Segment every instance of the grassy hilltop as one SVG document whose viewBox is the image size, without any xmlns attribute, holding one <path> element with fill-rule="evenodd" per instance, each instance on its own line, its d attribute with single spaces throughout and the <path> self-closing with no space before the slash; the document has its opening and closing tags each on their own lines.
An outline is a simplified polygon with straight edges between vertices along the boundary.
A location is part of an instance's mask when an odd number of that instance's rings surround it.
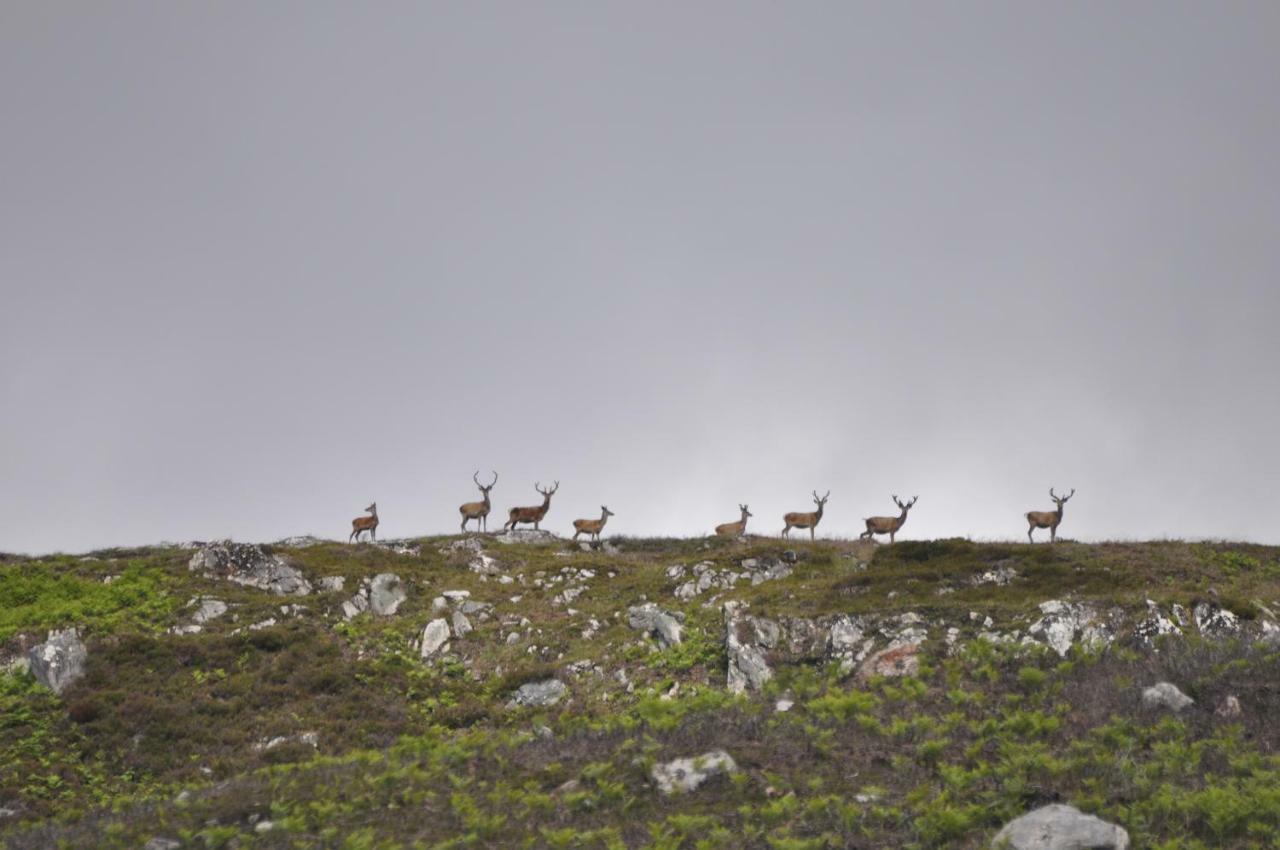
<svg viewBox="0 0 1280 850">
<path fill-rule="evenodd" d="M 0 676 L 0 845 L 12 848 L 139 848 L 143 847 L 244 848 L 540 847 L 985 848 L 1002 823 L 1046 802 L 1067 802 L 1127 828 L 1137 848 L 1280 848 L 1280 646 L 1273 612 L 1280 611 L 1280 548 L 1226 543 L 978 544 L 957 540 L 875 544 L 839 542 L 614 539 L 594 550 L 563 540 L 501 544 L 480 536 L 484 559 L 455 535 L 376 545 L 264 546 L 306 577 L 314 592 L 284 597 L 188 569 L 194 549 L 161 547 L 32 558 L 0 555 L 0 665 L 13 668 Z M 84 676 L 56 695 L 22 670 L 22 658 L 51 631 L 75 626 L 89 651 Z M 727 688 L 726 602 L 740 602 L 741 635 L 755 634 L 772 677 L 738 695 Z M 718 750 L 728 752 L 738 768 L 688 793 L 663 795 L 654 788 L 653 765 Z M 392 615 L 342 613 L 365 579 L 389 572 L 398 576 L 405 598 Z M 628 609 L 647 601 L 681 622 L 682 641 L 669 645 L 629 622 Z M 918 666 L 898 677 L 863 670 L 868 654 L 906 641 L 918 646 Z M 1142 708 L 1141 690 L 1166 679 L 1196 701 L 1181 713 Z M 1056 645 L 1049 636 L 1050 599 L 1093 624 Z M 558 703 L 528 707 L 512 703 L 521 686 L 555 679 L 568 688 Z M 437 619 L 449 623 L 447 646 L 423 658 L 424 628 Z M 226 604 L 226 611 L 196 625 L 194 612 L 209 598 Z M 833 622 L 855 630 L 859 640 L 839 655 Z M 1178 625 L 1169 636 L 1147 628 L 1156 621 Z"/>
</svg>

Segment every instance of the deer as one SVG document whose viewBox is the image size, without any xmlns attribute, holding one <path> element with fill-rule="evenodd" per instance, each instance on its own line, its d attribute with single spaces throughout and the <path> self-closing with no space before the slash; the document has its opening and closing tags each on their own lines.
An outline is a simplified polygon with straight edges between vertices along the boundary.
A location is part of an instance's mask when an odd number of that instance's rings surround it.
<svg viewBox="0 0 1280 850">
<path fill-rule="evenodd" d="M 379 523 L 376 501 L 364 509 L 371 515 L 356 518 L 352 520 L 352 531 L 348 542 L 358 541 L 360 533 L 367 531 L 371 539 L 376 541 L 376 529 Z"/>
<path fill-rule="evenodd" d="M 890 497 L 902 512 L 898 517 L 888 516 L 865 518 L 866 531 L 859 535 L 860 539 L 872 539 L 875 534 L 888 534 L 890 538 L 890 544 L 894 543 L 896 531 L 900 529 L 905 522 L 909 511 L 918 500 L 918 496 L 913 497 L 910 502 L 904 503 L 895 495 Z"/>
<path fill-rule="evenodd" d="M 539 529 L 539 523 L 545 516 L 549 509 L 552 497 L 558 489 L 559 482 L 557 480 L 553 487 L 545 490 L 541 488 L 539 482 L 535 482 L 535 489 L 544 496 L 544 501 L 540 506 L 524 507 L 517 507 L 509 509 L 509 520 L 504 525 L 504 530 L 514 530 L 517 523 L 533 523 L 535 531 Z"/>
<path fill-rule="evenodd" d="M 459 507 L 462 518 L 461 529 L 465 534 L 467 522 L 474 519 L 477 523 L 477 529 L 487 532 L 487 517 L 491 509 L 490 492 L 496 484 L 499 475 L 493 470 L 493 480 L 490 485 L 483 485 L 478 481 L 478 469 L 473 475 L 473 480 L 481 492 L 483 497 L 482 501 L 465 503 Z"/>
<path fill-rule="evenodd" d="M 748 511 L 748 506 L 744 504 L 740 504 L 741 517 L 739 521 L 735 522 L 720 524 L 715 527 L 715 535 L 723 537 L 736 538 L 744 535 L 747 523 L 747 519 L 753 515 Z"/>
<path fill-rule="evenodd" d="M 608 517 L 616 515 L 605 506 L 601 506 L 602 513 L 601 518 L 597 520 L 583 519 L 574 520 L 575 533 L 572 539 L 577 540 L 579 535 L 583 533 L 587 533 L 591 539 L 598 541 L 599 536 L 605 525 Z"/>
<path fill-rule="evenodd" d="M 1061 497 L 1056 496 L 1052 487 L 1049 491 L 1050 496 L 1057 506 L 1057 511 L 1032 511 L 1025 514 L 1027 520 L 1029 524 L 1028 534 L 1029 542 L 1034 542 L 1032 532 L 1038 528 L 1046 528 L 1050 530 L 1051 542 L 1056 542 L 1056 529 L 1062 520 L 1064 504 L 1074 495 L 1075 489 L 1065 496 Z"/>
<path fill-rule="evenodd" d="M 820 498 L 815 491 L 813 493 L 813 499 L 818 509 L 814 512 L 791 512 L 784 515 L 785 526 L 781 534 L 783 538 L 789 537 L 789 532 L 791 528 L 809 529 L 811 534 L 811 542 L 814 538 L 814 529 L 823 516 L 824 505 L 829 498 L 830 492 Z"/>
</svg>

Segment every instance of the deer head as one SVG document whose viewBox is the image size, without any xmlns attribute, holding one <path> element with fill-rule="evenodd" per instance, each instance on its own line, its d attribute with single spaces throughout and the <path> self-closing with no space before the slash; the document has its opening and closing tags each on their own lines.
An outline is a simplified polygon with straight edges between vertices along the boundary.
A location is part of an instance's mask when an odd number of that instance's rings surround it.
<svg viewBox="0 0 1280 850">
<path fill-rule="evenodd" d="M 1059 511 L 1061 511 L 1065 503 L 1074 495 L 1075 489 L 1073 488 L 1070 493 L 1062 497 L 1058 497 L 1054 492 L 1054 488 L 1051 487 L 1049 491 L 1050 497 L 1055 503 Z"/>
<path fill-rule="evenodd" d="M 490 492 L 496 484 L 498 477 L 497 471 L 493 471 L 493 481 L 487 486 L 480 483 L 478 479 L 478 469 L 473 475 L 473 480 L 487 501 Z"/>
</svg>

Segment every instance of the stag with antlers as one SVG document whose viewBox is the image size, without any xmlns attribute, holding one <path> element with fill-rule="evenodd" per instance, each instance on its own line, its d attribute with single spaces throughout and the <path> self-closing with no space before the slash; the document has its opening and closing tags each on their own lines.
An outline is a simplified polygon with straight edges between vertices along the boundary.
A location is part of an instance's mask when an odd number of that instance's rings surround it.
<svg viewBox="0 0 1280 850">
<path fill-rule="evenodd" d="M 601 506 L 602 514 L 599 520 L 581 519 L 576 520 L 572 523 L 576 530 L 572 539 L 577 540 L 579 535 L 586 532 L 592 540 L 599 541 L 599 536 L 605 525 L 608 517 L 616 515 L 605 506 Z"/>
<path fill-rule="evenodd" d="M 518 523 L 532 523 L 535 530 L 539 530 L 539 524 L 549 510 L 552 495 L 556 493 L 560 482 L 556 481 L 553 487 L 545 490 L 541 488 L 539 482 L 535 482 L 535 489 L 545 497 L 542 505 L 529 507 L 517 507 L 509 509 L 509 520 L 504 525 L 504 530 L 514 530 Z"/>
<path fill-rule="evenodd" d="M 1029 542 L 1034 542 L 1032 532 L 1038 528 L 1049 528 L 1052 542 L 1056 542 L 1056 529 L 1061 522 L 1063 514 L 1063 506 L 1074 494 L 1074 488 L 1066 496 L 1058 497 L 1051 486 L 1049 492 L 1050 496 L 1057 506 L 1057 511 L 1032 511 L 1025 514 L 1026 518 L 1029 524 L 1028 534 Z"/>
<path fill-rule="evenodd" d="M 899 516 L 877 517 L 865 518 L 866 530 L 860 535 L 860 539 L 873 539 L 874 534 L 889 534 L 890 544 L 894 543 L 896 531 L 900 529 L 905 522 L 909 511 L 918 499 L 917 495 L 905 504 L 894 494 L 891 498 L 901 511 Z"/>
<path fill-rule="evenodd" d="M 369 516 L 358 517 L 352 520 L 352 531 L 348 542 L 358 541 L 360 533 L 368 531 L 371 540 L 376 540 L 376 529 L 379 523 L 376 501 L 365 509 Z"/>
<path fill-rule="evenodd" d="M 748 506 L 744 504 L 740 504 L 741 517 L 739 521 L 735 522 L 720 524 L 715 527 L 715 534 L 722 537 L 735 538 L 744 536 L 747 523 L 747 519 L 753 515 L 748 511 Z"/>
<path fill-rule="evenodd" d="M 482 501 L 465 503 L 459 507 L 462 518 L 461 530 L 465 533 L 467 522 L 474 519 L 477 523 L 477 529 L 487 533 L 487 517 L 491 510 L 490 493 L 498 479 L 498 474 L 493 470 L 493 480 L 487 487 L 478 481 L 478 469 L 473 475 L 473 480 L 481 492 L 483 497 Z"/>
<path fill-rule="evenodd" d="M 792 528 L 809 529 L 811 534 L 811 542 L 814 538 L 814 531 L 823 514 L 825 504 L 829 498 L 830 492 L 820 498 L 814 490 L 813 499 L 818 509 L 813 512 L 792 512 L 784 515 L 785 526 L 780 536 L 787 538 Z"/>
</svg>

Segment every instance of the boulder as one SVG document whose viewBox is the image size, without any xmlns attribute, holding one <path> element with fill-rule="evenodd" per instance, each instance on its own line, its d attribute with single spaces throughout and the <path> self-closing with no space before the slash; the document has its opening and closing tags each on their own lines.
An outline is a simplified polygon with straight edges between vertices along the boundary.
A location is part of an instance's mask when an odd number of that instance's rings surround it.
<svg viewBox="0 0 1280 850">
<path fill-rule="evenodd" d="M 199 603 L 197 610 L 192 614 L 192 623 L 202 625 L 225 614 L 229 608 L 225 602 L 211 597 L 201 597 L 197 600 L 192 600 Z"/>
<path fill-rule="evenodd" d="M 1177 713 L 1194 704 L 1194 700 L 1184 693 L 1174 685 L 1168 682 L 1161 682 L 1144 690 L 1142 696 L 1143 707 L 1147 709 L 1167 709 Z"/>
<path fill-rule="evenodd" d="M 733 758 L 726 751 L 717 749 L 695 757 L 679 758 L 666 763 L 653 765 L 650 775 L 659 792 L 664 795 L 692 792 L 712 778 L 736 772 L 738 768 Z"/>
<path fill-rule="evenodd" d="M 1059 600 L 1049 600 L 1039 605 L 1043 617 L 1028 627 L 1028 633 L 1034 638 L 1047 644 L 1061 656 L 1065 657 L 1074 643 L 1087 645 L 1105 644 L 1110 641 L 1111 635 L 1107 625 L 1093 608 L 1084 604 L 1066 602 Z"/>
<path fill-rule="evenodd" d="M 568 691 L 567 685 L 557 679 L 550 679 L 542 681 L 526 683 L 517 689 L 507 707 L 544 707 L 553 705 L 563 699 Z"/>
<path fill-rule="evenodd" d="M 189 563 L 189 570 L 199 572 L 207 576 L 224 579 L 243 585 L 257 588 L 280 595 L 306 595 L 312 592 L 311 585 L 299 570 L 292 566 L 282 557 L 266 553 L 261 546 L 249 544 L 237 544 L 227 541 L 205 545 L 194 553 Z"/>
<path fill-rule="evenodd" d="M 34 647 L 28 653 L 29 669 L 37 680 L 58 694 L 84 675 L 87 658 L 87 648 L 80 638 L 75 627 L 64 630 L 49 632 L 47 641 Z"/>
<path fill-rule="evenodd" d="M 1231 611 L 1207 602 L 1201 602 L 1194 606 L 1192 614 L 1198 630 L 1202 635 L 1212 638 L 1219 638 L 1230 637 L 1238 633 L 1240 629 L 1239 618 Z"/>
<path fill-rule="evenodd" d="M 424 660 L 448 648 L 450 637 L 450 631 L 448 621 L 443 618 L 438 618 L 428 623 L 423 632 L 421 640 L 420 655 Z"/>
<path fill-rule="evenodd" d="M 389 616 L 394 615 L 407 596 L 403 583 L 397 574 L 389 573 L 384 573 L 373 577 L 369 587 L 369 608 L 376 614 L 382 616 Z"/>
<path fill-rule="evenodd" d="M 656 638 L 665 647 L 681 644 L 683 637 L 683 626 L 679 620 L 680 615 L 660 609 L 656 604 L 649 602 L 641 605 L 633 606 L 628 609 L 628 624 L 633 629 L 640 630 Z"/>
<path fill-rule="evenodd" d="M 460 611 L 455 611 L 452 615 L 452 631 L 455 637 L 460 638 L 473 631 L 473 627 L 470 621 L 464 613 Z"/>
<path fill-rule="evenodd" d="M 750 622 L 753 618 L 743 616 L 741 603 L 729 602 L 723 606 L 726 628 L 727 679 L 726 686 L 731 693 L 742 693 L 749 689 L 758 691 L 774 675 L 769 666 L 763 653 L 755 641 L 757 631 Z"/>
<path fill-rule="evenodd" d="M 345 578 L 342 576 L 328 576 L 320 579 L 318 583 L 320 591 L 325 592 L 337 592 L 343 590 L 345 583 Z"/>
<path fill-rule="evenodd" d="M 1128 833 L 1121 827 L 1083 813 L 1069 805 L 1053 804 L 1032 811 L 1010 822 L 1002 828 L 993 841 L 993 848 L 1006 848 L 1010 850 L 1126 850 L 1130 845 Z"/>
<path fill-rule="evenodd" d="M 546 530 L 522 529 L 515 529 L 494 535 L 491 539 L 499 544 L 530 543 L 545 543 L 555 541 L 559 539 L 555 534 Z"/>
<path fill-rule="evenodd" d="M 920 645 L 916 643 L 906 643 L 888 647 L 871 655 L 864 660 L 858 669 L 857 680 L 863 684 L 874 677 L 893 678 L 916 675 L 919 670 L 919 657 Z"/>
</svg>

